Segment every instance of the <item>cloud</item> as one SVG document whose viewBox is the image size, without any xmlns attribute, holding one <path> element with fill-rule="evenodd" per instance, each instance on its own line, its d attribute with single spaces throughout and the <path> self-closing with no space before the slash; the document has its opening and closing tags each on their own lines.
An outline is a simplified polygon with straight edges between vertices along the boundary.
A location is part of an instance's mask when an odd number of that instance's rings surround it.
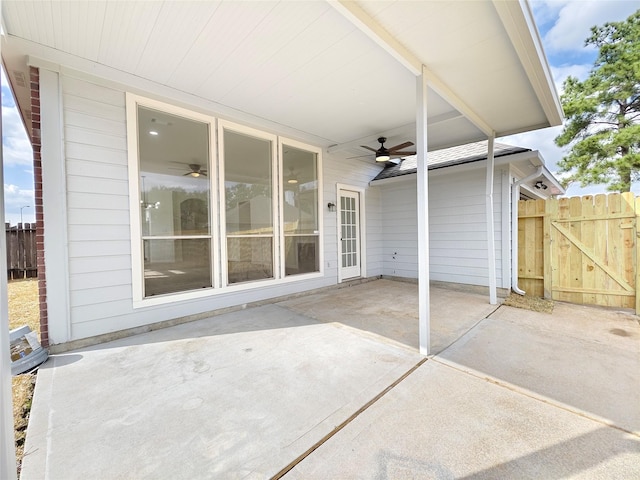
<svg viewBox="0 0 640 480">
<path fill-rule="evenodd" d="M 559 93 L 563 94 L 563 84 L 567 77 L 571 76 L 577 78 L 582 81 L 586 79 L 591 71 L 592 65 L 590 64 L 569 64 L 571 65 L 566 65 L 551 67 L 554 82 Z"/>
<path fill-rule="evenodd" d="M 554 139 L 561 133 L 562 127 L 558 126 L 504 137 L 497 139 L 497 141 L 511 145 L 527 148 L 534 150 L 539 150 L 543 158 L 548 169 L 553 172 L 557 171 L 557 163 L 564 155 L 563 149 L 555 145 Z"/>
<path fill-rule="evenodd" d="M 24 128 L 20 115 L 16 106 L 5 106 L 3 99 L 2 116 L 2 131 L 3 153 L 4 164 L 7 166 L 14 165 L 32 165 L 32 151 L 31 144 Z M 5 93 L 3 88 L 3 95 Z"/>
<path fill-rule="evenodd" d="M 20 211 L 21 207 L 30 206 L 22 209 L 22 218 L 25 223 L 32 223 L 35 221 L 34 206 L 34 189 L 24 189 L 16 185 L 4 183 L 5 221 L 14 224 L 19 223 L 21 218 Z"/>
<path fill-rule="evenodd" d="M 584 40 L 591 35 L 590 30 L 592 26 L 601 25 L 606 22 L 624 20 L 638 9 L 638 3 L 626 0 L 594 0 L 582 1 L 560 0 L 543 0 L 532 2 L 535 13 L 542 30 L 546 32 L 544 39 L 545 48 L 551 52 L 571 52 L 582 53 L 584 48 Z M 554 18 L 558 18 L 548 30 L 545 28 Z"/>
</svg>

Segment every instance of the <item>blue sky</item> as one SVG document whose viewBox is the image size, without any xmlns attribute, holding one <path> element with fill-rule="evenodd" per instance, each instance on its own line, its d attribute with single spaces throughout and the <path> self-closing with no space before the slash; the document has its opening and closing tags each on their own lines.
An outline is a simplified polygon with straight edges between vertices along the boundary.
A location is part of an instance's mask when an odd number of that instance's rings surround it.
<svg viewBox="0 0 640 480">
<path fill-rule="evenodd" d="M 586 78 L 595 58 L 596 50 L 584 48 L 584 41 L 590 34 L 590 27 L 610 21 L 621 21 L 640 8 L 640 2 L 636 0 L 530 0 L 556 86 L 560 93 L 565 77 L 572 75 L 582 79 Z M 23 222 L 35 222 L 33 204 L 33 173 L 31 148 L 3 72 L 2 77 L 2 108 L 4 163 L 5 209 L 6 221 L 15 224 L 19 222 L 21 206 Z M 557 171 L 556 162 L 562 158 L 564 152 L 554 145 L 554 139 L 561 131 L 561 126 L 503 138 L 499 141 L 540 151 L 551 172 Z M 571 185 L 566 194 L 570 196 L 605 192 L 605 186 L 593 186 L 582 188 L 578 185 Z M 634 185 L 633 191 L 640 194 L 640 185 Z"/>
</svg>

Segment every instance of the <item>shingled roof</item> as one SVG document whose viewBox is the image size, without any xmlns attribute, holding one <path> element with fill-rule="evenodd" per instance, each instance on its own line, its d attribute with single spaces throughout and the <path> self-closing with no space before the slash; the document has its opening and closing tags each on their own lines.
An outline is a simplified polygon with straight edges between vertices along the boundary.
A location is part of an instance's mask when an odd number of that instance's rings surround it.
<svg viewBox="0 0 640 480">
<path fill-rule="evenodd" d="M 428 169 L 432 170 L 479 161 L 486 160 L 488 156 L 488 143 L 487 140 L 434 151 L 428 153 L 427 158 Z M 385 168 L 372 180 L 374 181 L 416 173 L 417 171 L 417 156 L 413 155 L 404 158 L 398 165 L 391 165 Z M 494 143 L 494 158 L 502 157 L 508 155 L 531 151 L 530 149 L 498 143 Z"/>
</svg>

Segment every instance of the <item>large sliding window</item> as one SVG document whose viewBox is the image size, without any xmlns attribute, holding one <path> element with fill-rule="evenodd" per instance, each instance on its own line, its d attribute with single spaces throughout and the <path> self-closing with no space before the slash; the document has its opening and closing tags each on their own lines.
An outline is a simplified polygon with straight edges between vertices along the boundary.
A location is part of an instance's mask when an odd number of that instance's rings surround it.
<svg viewBox="0 0 640 480">
<path fill-rule="evenodd" d="M 139 105 L 137 109 L 140 203 L 140 227 L 142 239 L 144 270 L 144 297 L 211 287 L 212 283 L 211 263 L 210 188 L 208 173 L 210 162 L 209 124 L 155 110 Z"/>
<path fill-rule="evenodd" d="M 196 298 L 211 294 L 212 290 L 251 288 L 255 285 L 286 280 L 297 275 L 321 273 L 320 149 L 225 121 L 211 117 L 129 94 L 127 98 L 128 140 L 130 161 L 132 238 L 134 301 L 143 305 L 169 302 L 177 293 L 183 298 Z"/>
<path fill-rule="evenodd" d="M 275 251 L 274 238 L 274 140 L 245 134 L 224 127 L 221 128 L 223 139 L 224 177 L 224 199 L 226 234 L 227 284 L 274 278 L 274 255 Z"/>
</svg>

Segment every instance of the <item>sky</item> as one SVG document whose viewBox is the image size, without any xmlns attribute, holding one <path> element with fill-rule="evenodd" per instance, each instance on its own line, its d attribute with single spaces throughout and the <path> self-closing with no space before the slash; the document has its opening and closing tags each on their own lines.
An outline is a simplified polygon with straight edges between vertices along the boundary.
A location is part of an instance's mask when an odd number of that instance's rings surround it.
<svg viewBox="0 0 640 480">
<path fill-rule="evenodd" d="M 584 47 L 584 41 L 590 34 L 590 27 L 608 22 L 624 20 L 640 7 L 640 0 L 529 0 L 531 5 L 557 90 L 561 93 L 564 80 L 570 75 L 582 80 L 587 77 L 596 56 L 596 49 Z M 35 222 L 33 192 L 33 172 L 31 147 L 15 104 L 7 85 L 6 77 L 2 71 L 2 138 L 4 154 L 4 173 L 5 213 L 6 221 L 14 225 L 21 221 L 21 210 L 23 222 Z M 562 127 L 553 127 L 532 132 L 501 138 L 497 141 L 540 151 L 550 171 L 557 172 L 557 163 L 563 156 L 563 150 L 554 145 L 554 138 L 561 133 Z M 573 183 L 567 190 L 567 196 L 601 193 L 606 191 L 605 185 L 582 187 Z M 636 194 L 640 194 L 640 184 L 636 184 L 631 188 Z"/>
</svg>

